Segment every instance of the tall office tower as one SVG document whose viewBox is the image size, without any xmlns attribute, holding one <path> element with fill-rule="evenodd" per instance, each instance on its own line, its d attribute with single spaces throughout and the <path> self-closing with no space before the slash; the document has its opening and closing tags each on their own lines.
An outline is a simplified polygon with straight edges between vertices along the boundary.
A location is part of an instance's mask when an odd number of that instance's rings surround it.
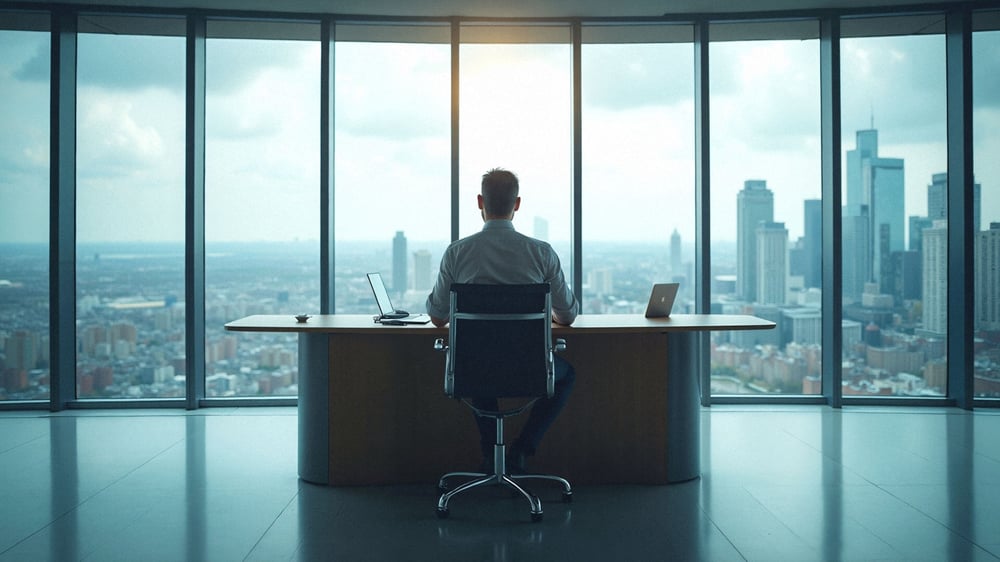
<svg viewBox="0 0 1000 562">
<path fill-rule="evenodd" d="M 892 251 L 890 247 L 890 229 L 888 224 L 883 223 L 877 226 L 877 235 L 875 241 L 878 247 L 876 255 L 881 257 L 877 264 L 877 268 L 874 272 L 874 277 L 879 293 L 888 293 L 893 285 L 893 263 L 891 257 Z"/>
<path fill-rule="evenodd" d="M 947 220 L 947 200 L 948 178 L 947 173 L 938 173 L 932 175 L 932 183 L 928 185 L 927 207 L 928 211 L 927 217 L 931 220 Z M 973 183 L 973 232 L 980 232 L 981 206 L 981 184 Z"/>
<path fill-rule="evenodd" d="M 973 188 L 973 232 L 980 232 L 981 220 L 981 184 L 977 183 L 974 183 Z"/>
<path fill-rule="evenodd" d="M 6 359 L 5 361 L 6 367 L 18 370 L 30 370 L 36 367 L 40 354 L 40 337 L 38 333 L 30 331 L 18 330 L 13 333 L 7 340 L 4 346 Z"/>
<path fill-rule="evenodd" d="M 842 216 L 842 251 L 843 257 L 842 270 L 843 296 L 846 302 L 860 302 L 870 272 L 870 248 L 869 223 L 866 206 L 862 206 L 859 215 L 851 216 L 846 214 Z"/>
<path fill-rule="evenodd" d="M 413 253 L 414 267 L 414 289 L 419 291 L 430 290 L 433 282 L 432 272 L 431 253 L 425 249 L 421 249 Z"/>
<path fill-rule="evenodd" d="M 878 132 L 874 129 L 856 131 L 856 148 L 846 152 L 846 175 L 847 197 L 845 215 L 856 216 L 861 214 L 861 206 L 870 204 L 864 188 L 864 182 L 862 178 L 862 168 L 864 161 L 878 156 Z"/>
<path fill-rule="evenodd" d="M 989 230 L 978 232 L 975 237 L 975 281 L 974 285 L 975 319 L 974 329 L 979 330 L 1000 330 L 1000 222 L 992 222 Z"/>
<path fill-rule="evenodd" d="M 737 293 L 745 300 L 749 301 L 757 297 L 757 241 L 756 230 L 761 222 L 768 223 L 773 222 L 774 194 L 766 187 L 766 180 L 745 180 L 743 189 L 737 195 Z"/>
<path fill-rule="evenodd" d="M 937 173 L 932 175 L 932 181 L 927 188 L 927 217 L 931 220 L 947 220 L 947 195 L 948 177 L 947 173 Z"/>
<path fill-rule="evenodd" d="M 922 274 L 923 278 L 922 301 L 923 327 L 926 332 L 943 335 L 947 333 L 947 221 L 934 221 L 932 228 L 923 231 L 923 247 Z"/>
<path fill-rule="evenodd" d="M 909 240 L 908 249 L 919 252 L 922 251 L 922 235 L 924 230 L 933 226 L 933 222 L 929 217 L 911 216 L 909 219 Z"/>
<path fill-rule="evenodd" d="M 894 295 L 896 304 L 900 305 L 905 301 L 920 300 L 922 288 L 922 270 L 921 253 L 913 250 L 892 253 L 893 270 L 893 283 L 887 290 Z"/>
<path fill-rule="evenodd" d="M 818 199 L 806 199 L 804 203 L 804 234 L 803 238 L 804 260 L 804 284 L 806 288 L 818 288 L 822 286 L 822 201 Z"/>
<path fill-rule="evenodd" d="M 845 181 L 847 188 L 847 203 L 843 212 L 844 216 L 860 216 L 863 208 L 867 207 L 870 226 L 868 232 L 870 236 L 878 236 L 881 232 L 880 224 L 888 224 L 889 252 L 904 250 L 904 161 L 898 158 L 883 158 L 878 156 L 878 132 L 874 129 L 856 131 L 856 148 L 846 152 L 847 169 Z M 882 259 L 890 260 L 889 253 L 883 251 L 883 245 L 877 240 L 872 240 L 868 243 L 870 267 L 867 280 L 881 282 Z"/>
<path fill-rule="evenodd" d="M 804 237 L 800 237 L 789 245 L 788 252 L 788 273 L 789 277 L 800 277 L 804 288 L 806 262 Z"/>
<path fill-rule="evenodd" d="M 757 251 L 757 289 L 756 302 L 763 305 L 784 305 L 786 300 L 787 254 L 788 233 L 784 223 L 764 222 L 759 224 L 756 231 Z"/>
<path fill-rule="evenodd" d="M 670 272 L 672 276 L 676 276 L 683 275 L 682 267 L 681 244 L 681 238 L 676 228 L 675 227 L 670 239 Z"/>
<path fill-rule="evenodd" d="M 407 290 L 408 285 L 407 281 L 408 277 L 407 260 L 407 240 L 403 231 L 397 231 L 393 241 L 393 254 L 392 289 L 396 294 L 401 295 Z"/>
<path fill-rule="evenodd" d="M 549 225 L 547 220 L 541 217 L 536 216 L 534 219 L 533 228 L 533 236 L 537 239 L 545 241 L 548 241 L 549 237 Z"/>
<path fill-rule="evenodd" d="M 869 212 L 871 223 L 871 233 L 879 237 L 872 246 L 873 253 L 872 262 L 873 274 L 872 279 L 882 284 L 883 261 L 889 261 L 891 251 L 902 251 L 904 247 L 904 179 L 903 160 L 896 158 L 871 158 L 863 168 L 864 178 L 870 190 L 870 203 Z M 883 225 L 887 225 L 888 229 L 884 230 Z"/>
<path fill-rule="evenodd" d="M 599 295 L 605 295 L 612 294 L 614 285 L 613 280 L 613 271 L 609 268 L 592 269 L 588 273 L 587 280 L 591 290 Z"/>
</svg>

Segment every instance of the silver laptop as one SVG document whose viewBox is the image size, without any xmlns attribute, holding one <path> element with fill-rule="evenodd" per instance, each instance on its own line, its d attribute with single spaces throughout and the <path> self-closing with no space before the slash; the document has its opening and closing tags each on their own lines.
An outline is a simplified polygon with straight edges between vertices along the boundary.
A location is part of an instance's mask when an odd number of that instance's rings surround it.
<svg viewBox="0 0 1000 562">
<path fill-rule="evenodd" d="M 386 324 L 425 324 L 430 322 L 430 317 L 425 314 L 410 314 L 406 311 L 395 309 L 393 306 L 380 274 L 381 273 L 368 273 L 367 277 L 371 286 L 380 313 L 375 321 Z"/>
<path fill-rule="evenodd" d="M 647 306 L 645 314 L 646 318 L 658 318 L 669 317 L 679 287 L 679 283 L 663 283 L 661 284 L 654 284 Z"/>
</svg>

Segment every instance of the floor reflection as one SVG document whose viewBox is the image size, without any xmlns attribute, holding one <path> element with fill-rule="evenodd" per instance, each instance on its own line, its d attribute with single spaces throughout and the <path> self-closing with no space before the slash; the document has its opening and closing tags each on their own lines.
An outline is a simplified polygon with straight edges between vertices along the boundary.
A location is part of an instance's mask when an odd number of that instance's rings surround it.
<svg viewBox="0 0 1000 562">
<path fill-rule="evenodd" d="M 544 504 L 544 521 L 532 523 L 524 500 L 499 487 L 473 491 L 455 498 L 449 519 L 436 518 L 436 483 L 419 486 L 326 487 L 296 479 L 297 427 L 294 409 L 213 411 L 205 413 L 79 412 L 0 415 L 0 469 L 5 485 L 0 502 L 0 562 L 28 560 L 308 560 L 683 560 L 1000 559 L 1000 414 L 949 409 L 893 410 L 716 406 L 702 411 L 701 478 L 668 486 L 611 485 L 575 487 L 573 504 L 562 504 L 559 486 L 534 488 Z"/>
</svg>

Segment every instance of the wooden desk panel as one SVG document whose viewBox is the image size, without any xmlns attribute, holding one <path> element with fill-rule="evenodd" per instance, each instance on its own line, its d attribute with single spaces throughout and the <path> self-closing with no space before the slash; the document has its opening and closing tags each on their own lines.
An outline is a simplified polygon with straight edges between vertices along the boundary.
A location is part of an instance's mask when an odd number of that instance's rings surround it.
<svg viewBox="0 0 1000 562">
<path fill-rule="evenodd" d="M 330 358 L 329 417 L 330 484 L 341 485 L 431 482 L 450 470 L 476 470 L 480 462 L 479 438 L 470 408 L 443 394 L 444 353 L 432 350 L 434 338 L 392 334 L 378 338 L 357 334 L 343 334 L 331 338 Z M 666 483 L 667 387 L 666 334 L 581 334 L 566 338 L 569 348 L 561 355 L 575 366 L 577 380 L 565 410 L 550 429 L 531 465 L 533 469 L 561 474 L 578 483 Z M 505 427 L 508 443 L 517 435 L 528 413 L 507 420 Z"/>
</svg>

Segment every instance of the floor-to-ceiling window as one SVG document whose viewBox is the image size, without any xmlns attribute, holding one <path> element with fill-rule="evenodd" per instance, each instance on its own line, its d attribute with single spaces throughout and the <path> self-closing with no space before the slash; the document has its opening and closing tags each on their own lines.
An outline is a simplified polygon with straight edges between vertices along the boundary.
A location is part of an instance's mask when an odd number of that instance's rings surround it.
<svg viewBox="0 0 1000 562">
<path fill-rule="evenodd" d="M 236 334 L 223 331 L 224 323 L 251 314 L 281 314 L 316 313 L 319 309 L 319 278 L 320 60 L 319 23 L 218 21 L 210 20 L 207 25 L 206 58 L 206 176 L 205 180 L 206 296 L 206 397 L 297 395 L 297 341 L 294 334 Z"/>
<path fill-rule="evenodd" d="M 582 25 L 581 215 L 573 213 L 573 68 L 570 20 L 529 25 L 466 21 L 459 24 L 459 106 L 451 108 L 451 24 L 391 21 L 380 25 L 340 22 L 334 35 L 335 313 L 375 312 L 364 272 L 381 270 L 397 306 L 419 312 L 453 225 L 466 237 L 482 224 L 475 201 L 482 172 L 499 165 L 520 175 L 524 202 L 514 221 L 519 231 L 551 241 L 571 272 L 571 246 L 581 248 L 583 284 L 577 288 L 587 313 L 637 312 L 654 281 L 680 280 L 683 288 L 677 311 L 688 311 L 693 286 L 694 197 L 691 32 L 687 25 Z M 188 366 L 184 354 L 184 18 L 100 13 L 79 17 L 77 126 L 75 259 L 77 371 L 72 395 L 84 400 L 183 397 Z M 947 166 L 944 14 L 845 16 L 841 17 L 842 255 L 843 278 L 843 392 L 846 397 L 944 397 L 947 393 Z M 776 331 L 712 335 L 712 395 L 820 393 L 820 328 L 819 47 L 816 21 L 710 23 L 711 280 L 712 312 L 751 313 L 778 321 Z M 320 23 L 209 19 L 207 49 L 206 256 L 206 397 L 295 395 L 296 338 L 288 335 L 226 333 L 223 323 L 253 313 L 319 312 Z M 44 399 L 49 396 L 49 13 L 0 16 L 0 402 Z M 974 265 L 974 393 L 979 398 L 1000 398 L 1000 359 L 997 171 L 997 13 L 995 4 L 973 15 L 974 174 L 972 190 Z M 451 225 L 451 111 L 458 115 L 459 218 Z M 572 220 L 582 223 L 582 237 L 572 241 Z"/>
<path fill-rule="evenodd" d="M 47 14 L 0 14 L 0 132 L 0 278 L 0 401 L 43 400 L 49 397 L 49 274 L 48 270 L 49 204 L 49 103 L 50 49 Z"/>
<path fill-rule="evenodd" d="M 842 239 L 843 251 L 843 396 L 943 397 L 947 388 L 947 189 L 945 44 L 942 15 L 843 19 L 841 50 L 843 189 Z"/>
<path fill-rule="evenodd" d="M 155 19 L 155 25 L 145 18 L 82 14 L 79 18 L 78 61 L 76 237 L 77 241 L 77 396 L 82 399 L 103 398 L 121 399 L 183 397 L 185 393 L 184 264 L 184 19 Z"/>
<path fill-rule="evenodd" d="M 973 39 L 973 104 L 974 164 L 975 182 L 973 194 L 973 229 L 975 290 L 974 305 L 974 393 L 976 397 L 1000 399 L 1000 161 L 997 157 L 1000 152 L 1000 12 L 984 12 L 975 15 Z"/>
<path fill-rule="evenodd" d="M 527 27 L 470 24 L 461 26 L 459 105 L 460 124 L 459 173 L 459 228 L 461 237 L 480 231 L 482 222 L 476 201 L 484 172 L 497 167 L 513 171 L 519 178 L 522 203 L 514 219 L 515 228 L 523 233 L 550 242 L 559 254 L 568 278 L 570 269 L 569 251 L 572 181 L 572 58 L 569 25 Z"/>
<path fill-rule="evenodd" d="M 426 298 L 435 279 L 443 250 L 450 240 L 451 84 L 450 26 L 399 26 L 341 25 L 336 28 L 335 63 L 335 271 L 335 313 L 378 313 L 365 273 L 380 272 L 395 308 L 423 313 Z"/>
<path fill-rule="evenodd" d="M 695 186 L 694 182 L 692 29 L 689 25 L 657 26 L 584 26 L 582 32 L 582 262 L 583 286 L 580 291 L 586 314 L 621 313 L 643 313 L 654 282 L 677 282 L 681 284 L 674 311 L 689 312 L 694 293 Z"/>
<path fill-rule="evenodd" d="M 821 243 L 820 106 L 818 21 L 809 20 L 783 23 L 718 24 L 710 26 L 711 220 L 712 312 L 755 315 L 778 323 L 773 331 L 713 332 L 711 388 L 712 394 L 821 394 Z"/>
</svg>

